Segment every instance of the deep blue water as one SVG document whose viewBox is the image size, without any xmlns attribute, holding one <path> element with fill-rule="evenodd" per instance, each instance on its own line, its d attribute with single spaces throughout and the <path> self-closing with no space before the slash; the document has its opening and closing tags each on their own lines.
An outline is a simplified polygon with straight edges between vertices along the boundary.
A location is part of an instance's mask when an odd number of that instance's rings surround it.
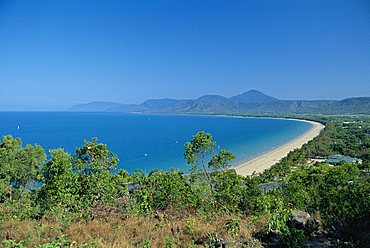
<svg viewBox="0 0 370 248">
<path fill-rule="evenodd" d="M 210 132 L 221 148 L 230 149 L 237 157 L 233 164 L 239 163 L 291 140 L 307 131 L 311 127 L 308 123 L 290 120 L 253 118 L 240 118 L 213 116 L 165 115 L 126 114 L 120 113 L 79 113 L 57 112 L 0 112 L 0 136 L 10 134 L 14 137 L 21 137 L 24 144 L 39 144 L 46 150 L 57 148 L 63 148 L 72 155 L 77 147 L 82 147 L 84 139 L 98 138 L 99 142 L 106 143 L 109 149 L 118 155 L 120 160 L 119 167 L 132 172 L 138 169 L 148 172 L 154 169 L 168 170 L 173 167 L 186 171 L 188 167 L 183 156 L 185 142 L 191 140 L 193 134 L 199 131 Z"/>
</svg>

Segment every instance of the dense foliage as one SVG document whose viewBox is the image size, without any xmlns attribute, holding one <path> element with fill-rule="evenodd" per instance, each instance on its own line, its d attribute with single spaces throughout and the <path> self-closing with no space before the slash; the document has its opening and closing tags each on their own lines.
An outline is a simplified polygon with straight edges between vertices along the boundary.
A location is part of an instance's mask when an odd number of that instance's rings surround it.
<svg viewBox="0 0 370 248">
<path fill-rule="evenodd" d="M 302 247 L 309 244 L 313 237 L 321 235 L 335 246 L 344 244 L 362 247 L 370 245 L 370 182 L 369 178 L 370 160 L 370 119 L 363 116 L 348 117 L 311 117 L 311 119 L 325 123 L 326 128 L 320 135 L 300 149 L 292 152 L 273 167 L 261 174 L 245 177 L 235 174 L 233 170 L 226 170 L 234 156 L 230 151 L 222 150 L 218 153 L 214 153 L 216 143 L 210 134 L 202 132 L 196 134 L 185 145 L 185 156 L 192 172 L 188 176 L 180 171 L 161 172 L 154 171 L 148 175 L 138 171 L 131 175 L 123 170 L 116 171 L 117 157 L 96 139 L 86 142 L 71 155 L 60 149 L 50 151 L 48 160 L 42 147 L 29 145 L 23 147 L 21 139 L 5 135 L 0 143 L 0 238 L 6 247 L 17 247 L 41 245 L 45 247 L 59 247 L 67 245 L 155 247 L 198 246 L 215 246 L 227 241 L 232 246 L 245 247 L 263 245 L 276 245 L 292 247 Z M 312 163 L 309 159 L 325 157 L 333 154 L 354 156 L 363 159 L 361 164 L 344 163 L 334 166 L 322 162 Z M 290 224 L 293 210 L 305 211 L 315 217 L 318 223 L 309 230 Z M 83 227 L 91 236 L 79 232 L 77 236 L 73 231 Z M 25 234 L 18 225 L 29 226 Z M 271 239 L 272 234 L 278 240 Z M 265 185 L 275 185 L 270 188 Z M 139 225 L 143 230 L 137 229 Z M 104 236 L 103 240 L 97 238 Z"/>
</svg>

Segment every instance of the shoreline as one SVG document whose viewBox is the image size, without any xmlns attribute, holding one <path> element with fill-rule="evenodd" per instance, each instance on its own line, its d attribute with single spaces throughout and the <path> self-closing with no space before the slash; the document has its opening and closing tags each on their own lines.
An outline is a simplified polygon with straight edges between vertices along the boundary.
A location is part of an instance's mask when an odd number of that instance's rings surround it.
<svg viewBox="0 0 370 248">
<path fill-rule="evenodd" d="M 272 150 L 266 152 L 253 159 L 249 160 L 238 165 L 233 167 L 237 174 L 243 176 L 248 176 L 254 173 L 261 173 L 275 164 L 288 155 L 288 153 L 296 149 L 300 148 L 305 144 L 320 134 L 320 132 L 324 129 L 324 125 L 318 122 L 296 119 L 290 119 L 297 121 L 303 121 L 309 123 L 312 127 L 307 131 L 303 134 L 292 140 Z"/>
</svg>

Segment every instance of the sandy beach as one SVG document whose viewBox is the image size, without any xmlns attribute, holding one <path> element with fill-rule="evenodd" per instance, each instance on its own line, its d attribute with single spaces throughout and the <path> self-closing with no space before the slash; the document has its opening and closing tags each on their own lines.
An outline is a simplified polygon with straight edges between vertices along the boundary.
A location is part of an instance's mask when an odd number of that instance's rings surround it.
<svg viewBox="0 0 370 248">
<path fill-rule="evenodd" d="M 311 121 L 299 120 L 300 121 L 304 121 L 309 123 L 312 125 L 311 129 L 302 135 L 295 139 L 275 149 L 265 153 L 253 159 L 243 163 L 235 167 L 234 168 L 237 174 L 245 176 L 254 174 L 252 172 L 260 173 L 269 168 L 273 165 L 278 162 L 283 158 L 291 151 L 295 149 L 301 148 L 304 144 L 311 140 L 320 134 L 321 130 L 325 127 L 323 124 Z"/>
</svg>

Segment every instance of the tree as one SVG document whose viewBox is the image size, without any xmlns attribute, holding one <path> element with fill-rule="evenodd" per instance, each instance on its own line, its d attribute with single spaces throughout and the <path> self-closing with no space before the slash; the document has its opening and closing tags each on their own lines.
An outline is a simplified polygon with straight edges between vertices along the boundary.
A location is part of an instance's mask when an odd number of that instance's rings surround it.
<svg viewBox="0 0 370 248">
<path fill-rule="evenodd" d="M 37 179 L 38 174 L 44 163 L 46 158 L 46 155 L 42 147 L 37 145 L 27 145 L 24 149 L 20 138 L 15 139 L 9 135 L 3 137 L 0 143 L 0 178 L 8 182 L 12 187 L 17 188 L 29 186 L 30 187 Z"/>
<path fill-rule="evenodd" d="M 148 200 L 153 209 L 158 210 L 177 210 L 187 208 L 195 202 L 193 199 L 194 195 L 187 180 L 181 172 L 177 171 L 163 172 L 158 171 L 150 173 L 147 178 L 146 182 L 142 187 L 142 192 L 149 192 Z M 138 197 L 137 200 L 141 200 Z"/>
<path fill-rule="evenodd" d="M 209 180 L 209 176 L 207 172 L 205 159 L 207 154 L 214 151 L 214 148 L 216 144 L 217 143 L 212 140 L 212 135 L 208 133 L 206 133 L 202 131 L 203 132 L 199 132 L 193 136 L 193 138 L 190 142 L 186 142 L 185 147 L 185 153 L 184 155 L 186 159 L 188 164 L 192 165 L 191 172 L 195 173 L 199 171 L 199 167 L 202 166 L 204 173 L 207 177 Z"/>
<path fill-rule="evenodd" d="M 85 141 L 83 147 L 76 149 L 76 154 L 73 160 L 73 170 L 78 174 L 79 194 L 85 205 L 90 206 L 98 202 L 104 203 L 105 202 L 113 202 L 117 191 L 117 184 L 112 171 L 115 170 L 119 160 L 115 154 L 107 149 L 107 145 L 98 142 L 97 138 L 93 138 L 93 141 Z"/>
<path fill-rule="evenodd" d="M 77 181 L 77 175 L 72 170 L 72 157 L 61 149 L 51 150 L 50 153 L 51 158 L 45 165 L 42 169 L 43 178 L 42 180 L 43 184 L 40 189 L 38 196 L 39 196 L 39 201 L 43 203 L 44 210 L 49 210 L 56 207 L 65 209 L 70 210 L 76 207 L 77 203 L 76 201 L 78 197 L 77 192 L 78 188 Z"/>
<path fill-rule="evenodd" d="M 208 163 L 208 167 L 214 169 L 214 170 L 218 170 L 226 168 L 230 166 L 230 161 L 234 159 L 235 159 L 235 155 L 230 151 L 223 149 L 220 150 L 219 154 L 214 155 Z"/>
<path fill-rule="evenodd" d="M 98 143 L 98 138 L 93 138 L 92 141 L 84 141 L 84 144 L 82 148 L 76 148 L 76 154 L 75 158 L 76 166 L 82 172 L 86 174 L 91 174 L 98 173 L 104 171 L 108 171 L 115 170 L 119 160 L 115 154 L 107 149 L 107 144 Z"/>
<path fill-rule="evenodd" d="M 207 166 L 212 170 L 222 169 L 230 166 L 229 162 L 236 157 L 229 151 L 222 149 L 218 154 L 211 157 L 211 155 L 217 143 L 212 140 L 212 135 L 208 133 L 203 132 L 199 132 L 193 136 L 193 139 L 185 144 L 185 151 L 184 156 L 187 161 L 192 167 L 190 172 L 195 173 L 199 171 L 199 167 L 202 167 L 204 173 L 208 180 L 210 177 L 207 171 Z M 211 159 L 207 162 L 208 157 Z"/>
</svg>

